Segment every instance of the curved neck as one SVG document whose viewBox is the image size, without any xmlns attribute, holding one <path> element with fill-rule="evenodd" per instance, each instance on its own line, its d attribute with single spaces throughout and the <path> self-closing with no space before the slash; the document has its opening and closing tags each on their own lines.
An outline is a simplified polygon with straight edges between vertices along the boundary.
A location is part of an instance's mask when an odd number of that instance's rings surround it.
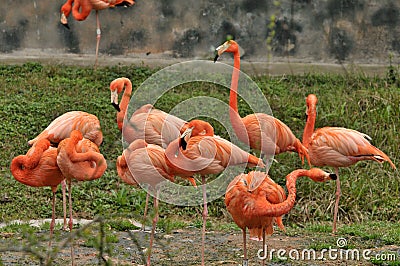
<svg viewBox="0 0 400 266">
<path fill-rule="evenodd" d="M 249 145 L 249 140 L 247 131 L 238 111 L 237 96 L 238 87 L 238 83 L 240 71 L 240 55 L 238 50 L 234 54 L 234 66 L 232 74 L 230 93 L 229 105 L 230 107 L 229 111 L 230 119 L 233 129 L 235 133 L 242 142 Z"/>
<path fill-rule="evenodd" d="M 85 20 L 89 15 L 92 9 L 92 7 L 89 1 L 87 0 L 75 0 L 74 5 L 72 9 L 72 13 L 74 18 L 79 21 Z"/>
<path fill-rule="evenodd" d="M 132 85 L 131 81 L 127 78 L 123 78 L 124 80 L 123 85 L 124 91 L 119 107 L 120 105 L 120 112 L 118 112 L 117 116 L 117 120 L 118 126 L 121 130 L 123 125 L 123 120 L 125 116 L 129 103 L 131 97 L 132 89 Z"/>
<path fill-rule="evenodd" d="M 75 0 L 67 0 L 67 2 L 61 7 L 61 11 L 67 18 L 70 14 L 72 9 L 72 5 L 74 1 Z"/>
<path fill-rule="evenodd" d="M 307 118 L 306 123 L 303 134 L 302 142 L 304 146 L 304 147 L 308 148 L 309 144 L 311 140 L 311 137 L 314 131 L 315 125 L 316 116 L 316 112 L 315 107 L 307 111 Z"/>
<path fill-rule="evenodd" d="M 296 197 L 296 180 L 300 177 L 305 175 L 307 171 L 303 169 L 299 169 L 292 172 L 287 176 L 286 177 L 286 185 L 288 192 L 288 196 L 285 201 L 282 202 L 278 204 L 270 204 L 270 203 L 262 208 L 259 215 L 274 217 L 282 216 L 283 215 L 289 212 L 293 207 L 295 203 Z"/>
</svg>

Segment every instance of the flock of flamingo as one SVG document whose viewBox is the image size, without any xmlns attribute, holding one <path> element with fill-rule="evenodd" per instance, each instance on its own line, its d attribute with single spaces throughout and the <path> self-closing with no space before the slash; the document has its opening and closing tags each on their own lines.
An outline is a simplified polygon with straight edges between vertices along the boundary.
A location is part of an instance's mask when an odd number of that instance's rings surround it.
<svg viewBox="0 0 400 266">
<path fill-rule="evenodd" d="M 197 187 L 194 175 L 201 175 L 203 199 L 203 222 L 202 235 L 201 264 L 205 266 L 205 236 L 207 215 L 206 182 L 209 175 L 222 173 L 227 166 L 242 164 L 251 167 L 265 168 L 263 158 L 289 151 L 297 152 L 303 163 L 306 159 L 310 169 L 297 169 L 286 176 L 287 195 L 282 187 L 274 182 L 267 173 L 258 169 L 233 177 L 225 192 L 225 204 L 234 221 L 243 232 L 243 247 L 244 257 L 243 264 L 247 266 L 246 230 L 249 229 L 250 237 L 262 240 L 265 246 L 265 235 L 273 234 L 273 225 L 277 224 L 283 230 L 282 216 L 290 211 L 295 203 L 297 178 L 305 176 L 317 182 L 336 180 L 337 186 L 332 233 L 336 233 L 337 229 L 336 225 L 339 201 L 341 193 L 338 168 L 352 165 L 362 160 L 373 160 L 381 163 L 385 161 L 389 162 L 392 168 L 397 169 L 388 156 L 370 143 L 367 135 L 354 130 L 337 127 L 326 127 L 315 130 L 317 97 L 312 93 L 306 98 L 307 110 L 307 120 L 301 142 L 283 122 L 269 115 L 261 113 L 250 114 L 242 118 L 239 113 L 237 96 L 240 65 L 239 45 L 233 40 L 228 40 L 216 49 L 217 53 L 215 60 L 225 52 L 233 53 L 234 61 L 229 101 L 230 109 L 229 114 L 233 129 L 239 140 L 253 149 L 261 152 L 261 159 L 244 151 L 237 146 L 222 138 L 215 135 L 213 127 L 207 122 L 200 120 L 185 121 L 155 108 L 151 105 L 147 104 L 138 109 L 128 119 L 127 111 L 132 91 L 131 81 L 126 78 L 117 78 L 110 83 L 111 103 L 117 110 L 117 125 L 129 145 L 116 160 L 118 176 L 127 184 L 136 186 L 145 184 L 149 186 L 144 213 L 145 218 L 150 195 L 154 195 L 154 214 L 147 258 L 147 266 L 151 264 L 151 253 L 158 216 L 158 194 L 161 181 L 174 182 L 174 177 L 178 176 L 188 180 L 190 184 Z M 66 227 L 66 188 L 68 184 L 69 216 L 69 231 L 73 229 L 71 188 L 72 180 L 88 181 L 100 178 L 107 169 L 107 163 L 100 151 L 103 138 L 99 119 L 94 115 L 81 111 L 70 111 L 58 117 L 42 132 L 28 143 L 31 147 L 26 154 L 15 157 L 10 164 L 11 172 L 17 181 L 33 187 L 51 186 L 53 192 L 52 203 L 52 221 L 50 225 L 50 247 L 55 223 L 55 195 L 58 185 L 62 187 L 64 207 L 64 227 Z M 98 10 L 105 8 L 103 1 L 76 0 L 72 12 L 76 19 L 85 19 L 91 9 Z M 62 8 L 62 22 L 66 24 L 74 0 L 69 0 Z M 115 0 L 109 2 L 108 7 L 122 4 L 133 5 L 133 0 Z M 313 166 L 329 166 L 335 168 L 335 174 L 326 172 Z M 74 265 L 73 242 L 71 244 L 71 260 Z M 90 9 L 86 10 L 88 2 L 92 3 Z M 118 99 L 119 94 L 123 94 L 120 103 Z"/>
</svg>

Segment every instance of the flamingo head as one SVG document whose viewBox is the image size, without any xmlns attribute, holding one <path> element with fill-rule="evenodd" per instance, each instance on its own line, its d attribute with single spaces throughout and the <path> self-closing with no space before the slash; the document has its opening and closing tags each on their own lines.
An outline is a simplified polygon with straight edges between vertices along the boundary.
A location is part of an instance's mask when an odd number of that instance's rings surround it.
<svg viewBox="0 0 400 266">
<path fill-rule="evenodd" d="M 239 46 L 236 41 L 235 41 L 231 39 L 229 40 L 228 40 L 221 45 L 216 48 L 216 55 L 214 59 L 214 62 L 216 62 L 219 56 L 225 52 L 235 53 L 239 53 Z"/>
<path fill-rule="evenodd" d="M 315 94 L 309 94 L 306 99 L 306 107 L 307 105 L 306 115 L 307 117 L 311 115 L 312 114 L 316 114 L 316 108 L 318 100 Z"/>
<path fill-rule="evenodd" d="M 111 103 L 118 112 L 120 112 L 121 111 L 118 103 L 118 96 L 122 91 L 125 85 L 125 81 L 124 78 L 117 78 L 110 83 L 111 99 Z"/>
<path fill-rule="evenodd" d="M 307 176 L 316 182 L 324 182 L 330 180 L 336 180 L 337 178 L 336 174 L 326 172 L 318 168 L 311 168 L 311 169 L 307 171 Z"/>
</svg>

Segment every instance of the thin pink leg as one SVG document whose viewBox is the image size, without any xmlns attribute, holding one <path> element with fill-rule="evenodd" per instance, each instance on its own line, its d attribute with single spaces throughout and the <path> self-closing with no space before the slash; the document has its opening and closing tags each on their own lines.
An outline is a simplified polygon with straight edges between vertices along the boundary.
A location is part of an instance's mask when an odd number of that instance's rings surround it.
<svg viewBox="0 0 400 266">
<path fill-rule="evenodd" d="M 71 180 L 68 180 L 68 185 L 69 203 L 69 216 L 70 214 L 69 224 L 70 234 L 72 234 L 73 223 L 72 208 L 72 191 L 71 186 L 72 188 Z M 71 265 L 75 265 L 74 256 L 74 242 L 72 238 L 71 240 Z"/>
<path fill-rule="evenodd" d="M 206 188 L 206 177 L 204 176 L 202 176 L 202 180 L 203 204 L 203 215 L 202 213 L 203 218 L 202 235 L 202 248 L 201 252 L 202 260 L 202 266 L 206 265 L 205 264 L 205 238 L 206 226 L 206 222 L 208 215 L 207 201 Z"/>
<path fill-rule="evenodd" d="M 50 231 L 49 248 L 51 247 L 51 246 L 53 234 L 55 223 L 55 205 L 56 189 L 52 188 L 53 192 L 52 199 L 52 219 L 50 225 Z"/>
<path fill-rule="evenodd" d="M 265 231 L 265 227 L 263 227 L 262 230 L 263 244 L 263 248 L 264 252 L 267 252 L 267 250 L 265 246 L 266 240 Z M 264 258 L 262 260 L 262 266 L 265 266 L 265 262 L 266 254 L 264 254 Z"/>
<path fill-rule="evenodd" d="M 247 266 L 248 264 L 247 252 L 246 237 L 246 228 L 244 228 L 243 230 L 242 228 L 243 238 L 243 249 L 244 253 L 243 266 Z"/>
<path fill-rule="evenodd" d="M 148 193 L 147 192 L 146 197 L 145 206 L 143 218 L 142 229 L 142 231 L 145 231 L 145 225 L 147 216 L 148 206 L 150 194 Z"/>
<path fill-rule="evenodd" d="M 101 35 L 100 23 L 99 19 L 98 10 L 96 10 L 96 21 L 97 25 L 96 32 L 96 37 L 97 41 L 96 46 L 96 55 L 94 68 L 96 69 L 98 60 L 98 56 L 99 46 Z"/>
<path fill-rule="evenodd" d="M 158 191 L 154 198 L 154 203 L 155 215 L 152 221 L 152 228 L 151 232 L 149 248 L 148 253 L 147 262 L 147 266 L 150 266 L 151 264 L 151 255 L 154 238 L 156 227 L 158 220 Z"/>
<path fill-rule="evenodd" d="M 339 201 L 341 194 L 340 184 L 339 175 L 339 171 L 337 167 L 335 170 L 337 176 L 336 183 L 337 187 L 336 192 L 336 198 L 334 210 L 334 215 L 333 226 L 332 233 L 335 234 L 337 233 L 337 227 L 336 222 L 337 224 L 338 209 L 339 205 Z"/>
<path fill-rule="evenodd" d="M 67 215 L 66 198 L 66 183 L 65 178 L 61 183 L 62 192 L 63 206 L 63 230 L 66 231 L 67 229 Z"/>
</svg>

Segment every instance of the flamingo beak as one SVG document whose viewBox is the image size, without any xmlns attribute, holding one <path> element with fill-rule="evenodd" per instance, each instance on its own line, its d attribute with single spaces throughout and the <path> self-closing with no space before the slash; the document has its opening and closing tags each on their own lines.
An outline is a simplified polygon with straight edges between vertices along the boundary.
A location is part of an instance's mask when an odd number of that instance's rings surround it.
<svg viewBox="0 0 400 266">
<path fill-rule="evenodd" d="M 329 173 L 329 178 L 332 180 L 336 180 L 337 179 L 337 175 L 333 173 Z"/>
<path fill-rule="evenodd" d="M 115 91 L 111 91 L 111 103 L 118 112 L 120 112 L 120 108 L 118 102 L 118 94 L 117 90 L 113 90 Z"/>
<path fill-rule="evenodd" d="M 226 41 L 225 43 L 221 45 L 216 48 L 216 54 L 214 60 L 214 64 L 217 61 L 218 57 L 228 49 L 230 45 L 229 41 Z"/>
<path fill-rule="evenodd" d="M 64 13 L 61 14 L 61 18 L 60 20 L 62 25 L 63 25 L 68 29 L 70 29 L 70 27 L 69 27 L 67 18 Z"/>
<path fill-rule="evenodd" d="M 189 127 L 191 128 L 187 128 L 182 134 L 180 138 L 186 138 L 186 137 L 190 138 L 192 132 L 194 128 L 195 127 Z"/>
</svg>

